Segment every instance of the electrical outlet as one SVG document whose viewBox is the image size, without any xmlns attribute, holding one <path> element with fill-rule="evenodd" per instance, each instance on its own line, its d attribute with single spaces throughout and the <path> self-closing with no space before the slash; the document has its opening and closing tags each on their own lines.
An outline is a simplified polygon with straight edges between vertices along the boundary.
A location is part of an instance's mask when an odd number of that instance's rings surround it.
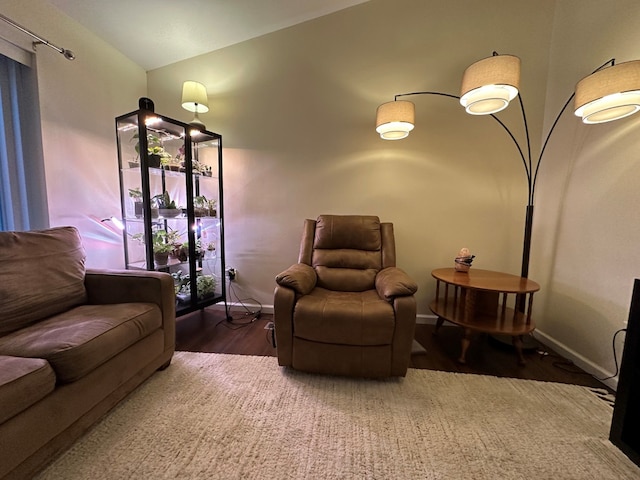
<svg viewBox="0 0 640 480">
<path fill-rule="evenodd" d="M 231 268 L 231 267 L 227 269 L 227 276 L 230 281 L 234 281 L 236 279 L 237 275 L 237 271 L 235 268 Z"/>
</svg>

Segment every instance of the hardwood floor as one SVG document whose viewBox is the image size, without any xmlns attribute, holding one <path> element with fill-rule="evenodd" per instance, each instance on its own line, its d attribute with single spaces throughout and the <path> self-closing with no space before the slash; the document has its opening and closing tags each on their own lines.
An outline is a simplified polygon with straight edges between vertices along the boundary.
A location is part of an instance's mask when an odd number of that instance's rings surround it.
<svg viewBox="0 0 640 480">
<path fill-rule="evenodd" d="M 537 350 L 525 351 L 526 366 L 520 366 L 511 347 L 503 345 L 489 337 L 481 335 L 473 340 L 467 354 L 467 364 L 463 365 L 457 362 L 462 331 L 459 327 L 444 325 L 440 330 L 438 336 L 433 336 L 433 325 L 416 325 L 415 339 L 425 348 L 427 352 L 412 355 L 410 367 L 417 368 L 547 381 L 606 388 L 602 383 L 544 346 L 540 346 Z M 276 356 L 276 351 L 271 342 L 271 331 L 264 328 L 266 324 L 272 320 L 272 314 L 261 314 L 259 318 L 254 320 L 252 315 L 245 315 L 232 310 L 233 321 L 226 320 L 224 312 L 217 307 L 213 307 L 178 318 L 176 328 L 176 350 L 186 351 L 271 356 Z"/>
</svg>

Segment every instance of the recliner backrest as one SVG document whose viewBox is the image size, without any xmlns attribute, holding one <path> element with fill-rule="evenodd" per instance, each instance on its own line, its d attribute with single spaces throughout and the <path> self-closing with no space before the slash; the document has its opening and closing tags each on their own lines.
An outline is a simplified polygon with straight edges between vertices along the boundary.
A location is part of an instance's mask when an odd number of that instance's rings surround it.
<svg viewBox="0 0 640 480">
<path fill-rule="evenodd" d="M 377 216 L 335 215 L 320 215 L 316 221 L 306 220 L 300 252 L 299 262 L 311 265 L 316 271 L 318 278 L 317 286 L 338 291 L 363 291 L 375 288 L 375 277 L 380 270 L 389 266 L 395 266 L 395 247 L 393 237 L 393 226 L 389 223 L 382 224 Z"/>
</svg>

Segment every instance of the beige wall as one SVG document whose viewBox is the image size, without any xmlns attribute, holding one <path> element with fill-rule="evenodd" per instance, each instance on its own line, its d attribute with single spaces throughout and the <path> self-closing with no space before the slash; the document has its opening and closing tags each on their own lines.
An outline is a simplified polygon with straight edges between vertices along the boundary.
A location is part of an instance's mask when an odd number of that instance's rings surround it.
<svg viewBox="0 0 640 480">
<path fill-rule="evenodd" d="M 562 119 L 552 139 L 541 170 L 534 235 L 534 267 L 531 275 L 540 279 L 544 286 L 539 298 L 538 321 L 540 330 L 559 347 L 571 353 L 577 363 L 602 377 L 612 375 L 615 370 L 612 348 L 612 338 L 616 330 L 622 328 L 627 320 L 634 278 L 640 277 L 640 257 L 637 246 L 640 230 L 637 208 L 640 203 L 640 154 L 638 147 L 640 115 L 603 125 L 584 125 L 570 113 Z M 551 51 L 545 124 L 548 128 L 559 108 L 573 90 L 576 82 L 610 59 L 615 58 L 617 63 L 640 59 L 640 4 L 635 0 L 616 0 L 612 2 L 593 0 L 563 0 L 558 3 Z M 617 345 L 619 357 L 622 351 L 624 335 L 619 335 Z"/>
<path fill-rule="evenodd" d="M 0 7 L 3 14 L 58 46 L 72 50 L 78 58 L 71 62 L 47 46 L 38 46 L 36 55 L 49 212 L 51 225 L 75 225 L 81 230 L 88 255 L 88 265 L 96 267 L 124 267 L 121 237 L 103 228 L 99 223 L 100 219 L 120 214 L 114 116 L 137 109 L 137 99 L 146 94 L 146 72 L 84 28 L 42 0 L 23 2 L 1 0 Z M 31 52 L 31 38 L 0 21 L 0 36 L 7 38 Z"/>
<path fill-rule="evenodd" d="M 296 261 L 303 220 L 323 213 L 376 214 L 395 225 L 399 266 L 407 270 L 419 283 L 419 314 L 430 315 L 428 303 L 436 288 L 429 272 L 434 268 L 453 265 L 453 259 L 461 247 L 469 247 L 476 256 L 475 267 L 519 273 L 526 197 L 524 170 L 509 138 L 491 118 L 468 116 L 456 100 L 431 96 L 416 97 L 417 127 L 407 140 L 386 143 L 374 132 L 376 107 L 399 93 L 429 89 L 458 95 L 462 72 L 470 63 L 490 55 L 495 50 L 523 57 L 523 82 L 534 141 L 539 138 L 553 14 L 553 2 L 497 1 L 374 0 L 341 12 L 147 73 L 150 97 L 155 101 L 156 111 L 188 121 L 191 115 L 179 107 L 182 81 L 193 78 L 207 85 L 211 110 L 201 117 L 210 129 L 223 134 L 227 263 L 239 270 L 238 284 L 244 295 L 271 306 L 275 274 Z M 519 136 L 522 130 L 516 104 L 503 116 Z"/>
</svg>

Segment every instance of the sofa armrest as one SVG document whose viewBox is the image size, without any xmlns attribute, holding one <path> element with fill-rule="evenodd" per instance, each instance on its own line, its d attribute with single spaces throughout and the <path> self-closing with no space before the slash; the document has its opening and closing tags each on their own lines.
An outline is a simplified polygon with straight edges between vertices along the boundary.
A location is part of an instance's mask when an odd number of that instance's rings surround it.
<svg viewBox="0 0 640 480">
<path fill-rule="evenodd" d="M 276 281 L 278 285 L 292 289 L 298 294 L 305 295 L 311 292 L 315 286 L 317 281 L 317 275 L 314 269 L 308 265 L 303 263 L 299 263 L 293 265 L 276 276 Z"/>
<path fill-rule="evenodd" d="M 165 332 L 165 348 L 175 348 L 175 314 L 176 310 L 175 293 L 173 278 L 168 273 L 142 270 L 125 270 L 87 269 L 85 276 L 85 285 L 89 304 L 137 303 L 137 302 L 158 304 L 162 317 L 162 327 Z"/>
<path fill-rule="evenodd" d="M 418 286 L 402 269 L 395 267 L 389 267 L 380 271 L 377 275 L 375 281 L 375 286 L 379 296 L 384 298 L 388 301 L 392 301 L 395 297 L 410 296 L 416 293 Z"/>
</svg>

